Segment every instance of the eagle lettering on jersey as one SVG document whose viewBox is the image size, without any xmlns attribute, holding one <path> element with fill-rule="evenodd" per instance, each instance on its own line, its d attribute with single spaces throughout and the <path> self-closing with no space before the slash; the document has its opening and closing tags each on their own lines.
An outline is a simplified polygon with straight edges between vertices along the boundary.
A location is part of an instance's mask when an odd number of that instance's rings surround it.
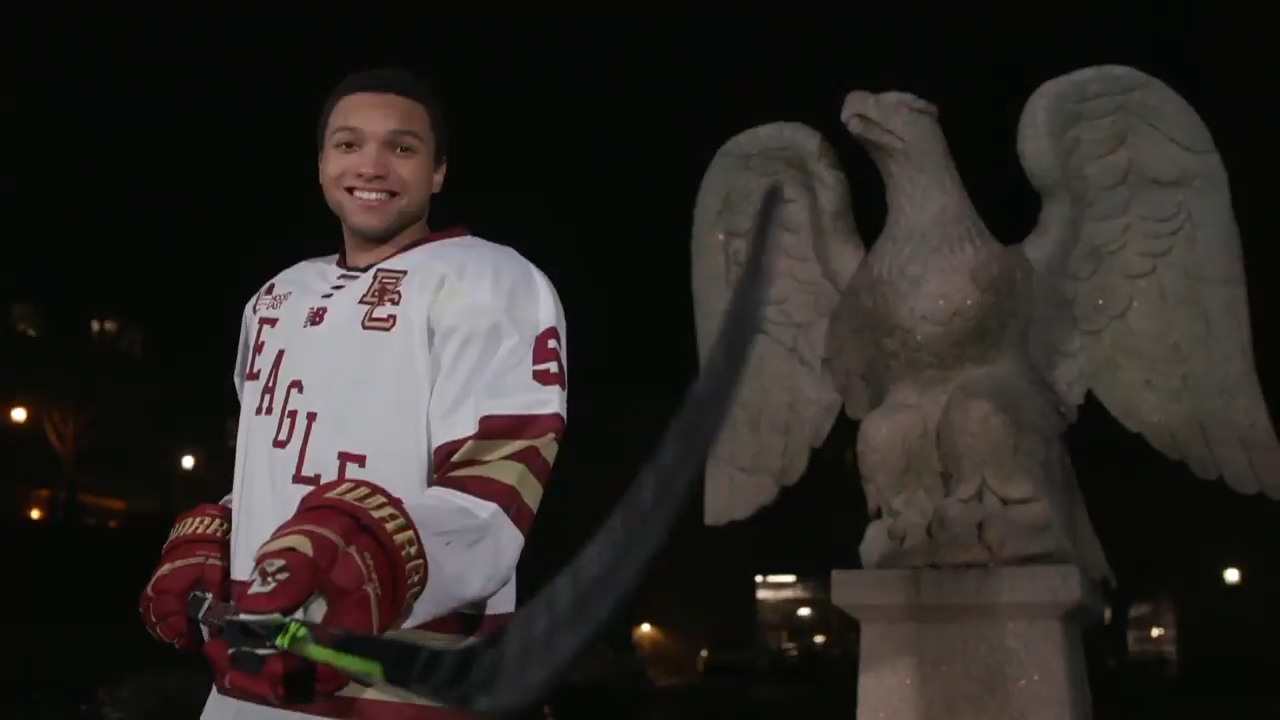
<svg viewBox="0 0 1280 720">
<path fill-rule="evenodd" d="M 359 304 L 367 307 L 361 322 L 362 329 L 370 331 L 389 332 L 397 325 L 397 314 L 386 310 L 385 308 L 399 306 L 403 298 L 401 287 L 409 271 L 383 268 L 375 271 L 370 284 L 360 299 Z"/>
<path fill-rule="evenodd" d="M 304 381 L 298 378 L 285 379 L 277 415 L 276 398 L 282 382 L 282 374 L 287 350 L 281 347 L 275 353 L 261 385 L 254 415 L 277 418 L 270 446 L 276 450 L 294 452 L 295 461 L 290 483 L 315 487 L 326 481 L 320 471 L 308 472 L 308 454 L 314 427 L 320 419 L 318 411 L 298 408 L 303 405 L 306 389 Z M 259 357 L 264 353 L 267 345 L 264 333 L 278 325 L 278 318 L 262 317 L 258 321 L 248 369 L 245 377 L 246 383 L 258 381 L 261 377 L 261 370 L 258 364 Z M 335 453 L 336 469 L 333 480 L 361 480 L 348 474 L 350 468 L 363 469 L 367 462 L 367 455 L 340 450 Z"/>
</svg>

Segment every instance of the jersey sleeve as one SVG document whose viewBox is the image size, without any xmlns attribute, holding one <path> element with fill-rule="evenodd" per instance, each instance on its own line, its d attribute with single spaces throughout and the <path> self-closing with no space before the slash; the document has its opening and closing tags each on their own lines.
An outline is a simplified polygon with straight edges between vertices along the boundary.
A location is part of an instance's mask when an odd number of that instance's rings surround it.
<svg viewBox="0 0 1280 720">
<path fill-rule="evenodd" d="M 243 391 L 250 354 L 249 346 L 252 341 L 252 334 L 250 320 L 252 316 L 252 308 L 256 300 L 256 294 L 246 305 L 242 312 L 241 318 L 239 340 L 233 376 L 234 385 L 238 402 L 243 404 Z M 228 494 L 222 499 L 220 504 L 231 507 L 233 494 Z"/>
<path fill-rule="evenodd" d="M 567 396 L 565 330 L 562 308 L 552 284 L 535 268 L 527 263 L 517 272 L 476 282 L 452 281 L 443 288 L 430 314 L 432 393 L 428 408 L 433 472 L 424 496 L 405 502 L 419 529 L 428 561 L 428 582 L 414 615 L 435 615 L 490 598 L 509 583 L 544 491 L 565 424 Z"/>
<path fill-rule="evenodd" d="M 238 401 L 243 403 L 243 390 L 250 354 L 249 344 L 252 340 L 252 333 L 249 322 L 253 300 L 244 309 L 241 316 L 240 333 L 233 379 Z"/>
</svg>

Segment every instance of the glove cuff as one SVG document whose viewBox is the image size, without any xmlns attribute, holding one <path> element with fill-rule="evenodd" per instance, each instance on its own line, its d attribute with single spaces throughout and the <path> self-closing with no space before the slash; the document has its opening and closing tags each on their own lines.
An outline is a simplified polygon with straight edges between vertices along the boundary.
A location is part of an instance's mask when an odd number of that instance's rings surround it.
<svg viewBox="0 0 1280 720">
<path fill-rule="evenodd" d="M 419 532 L 400 499 L 376 484 L 363 480 L 343 480 L 323 484 L 303 497 L 298 507 L 299 514 L 307 510 L 325 508 L 337 511 L 353 519 L 366 531 L 378 539 L 385 552 L 386 560 L 391 567 L 394 581 L 393 606 L 403 614 L 408 612 L 425 589 L 428 575 L 428 564 Z"/>
<path fill-rule="evenodd" d="M 162 556 L 173 548 L 193 542 L 216 543 L 226 551 L 229 547 L 232 515 L 231 508 L 216 504 L 202 504 L 178 516 L 161 551 Z"/>
</svg>

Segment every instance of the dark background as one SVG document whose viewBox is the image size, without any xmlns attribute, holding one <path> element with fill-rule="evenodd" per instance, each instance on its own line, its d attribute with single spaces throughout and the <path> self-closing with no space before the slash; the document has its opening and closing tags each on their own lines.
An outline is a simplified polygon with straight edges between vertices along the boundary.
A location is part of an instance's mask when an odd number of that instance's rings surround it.
<svg viewBox="0 0 1280 720">
<path fill-rule="evenodd" d="M 1247 265 L 1257 365 L 1272 408 L 1280 394 L 1277 287 L 1267 283 L 1269 246 L 1276 235 L 1272 178 L 1280 120 L 1262 59 L 1275 51 L 1264 12 L 1239 3 L 1192 3 L 1169 11 L 1156 3 L 990 4 L 982 12 L 917 1 L 874 6 L 716 1 L 670 10 L 631 5 L 515 13 L 484 1 L 420 12 L 384 5 L 302 13 L 289 10 L 107 10 L 89 3 L 7 11 L 5 229 L 0 301 L 35 303 L 70 322 L 103 311 L 131 318 L 147 330 L 145 365 L 134 380 L 153 400 L 148 432 L 163 463 L 189 448 L 202 458 L 198 486 L 168 470 L 152 475 L 156 496 L 217 495 L 230 481 L 224 422 L 236 412 L 230 381 L 241 306 L 273 273 L 304 257 L 335 252 L 340 234 L 316 187 L 314 127 L 320 103 L 336 80 L 354 70 L 396 63 L 432 76 L 444 99 L 453 139 L 446 191 L 433 210 L 433 226 L 463 223 L 478 235 L 512 245 L 541 267 L 559 288 L 568 318 L 573 389 L 567 439 L 523 568 L 533 586 L 553 575 L 612 507 L 659 435 L 696 370 L 688 260 L 690 214 L 700 177 L 721 142 L 752 125 L 784 119 L 806 122 L 834 141 L 850 179 L 862 236 L 874 239 L 885 216 L 879 175 L 839 125 L 839 105 L 849 89 L 907 89 L 936 103 L 968 190 L 993 231 L 1014 244 L 1033 226 L 1039 204 L 1015 157 L 1014 133 L 1021 106 L 1040 82 L 1089 64 L 1129 63 L 1164 80 L 1195 105 L 1213 133 L 1230 172 Z M 1198 667 L 1223 694 L 1278 651 L 1280 507 L 1193 478 L 1182 466 L 1166 461 L 1090 400 L 1070 436 L 1076 468 L 1124 594 L 1174 593 L 1183 609 L 1187 673 Z M 856 565 L 856 544 L 866 520 L 862 494 L 844 467 L 844 449 L 855 428 L 843 423 L 816 456 L 809 477 L 749 524 L 711 531 L 693 507 L 627 612 L 702 637 L 731 636 L 750 619 L 750 575 L 769 571 L 815 573 Z M 50 581 L 14 590 L 78 618 L 77 632 L 105 628 L 122 660 L 96 663 L 76 677 L 81 685 L 169 655 L 142 642 L 133 604 L 163 538 L 163 521 L 154 527 L 95 536 L 20 525 L 36 539 L 15 548 Z M 18 474 L 40 462 L 29 438 L 6 438 L 4 448 Z M 1246 585 L 1225 592 L 1218 574 L 1229 563 L 1245 570 Z M 28 672 L 56 685 L 41 665 Z"/>
</svg>

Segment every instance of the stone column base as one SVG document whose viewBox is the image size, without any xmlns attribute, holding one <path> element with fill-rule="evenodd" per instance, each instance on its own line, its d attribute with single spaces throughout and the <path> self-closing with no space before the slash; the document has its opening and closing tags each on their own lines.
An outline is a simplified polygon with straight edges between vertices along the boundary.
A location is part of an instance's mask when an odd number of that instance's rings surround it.
<svg viewBox="0 0 1280 720">
<path fill-rule="evenodd" d="M 1087 720 L 1093 716 L 1079 628 L 1097 616 L 1102 604 L 1097 589 L 1077 567 L 1064 565 L 964 569 L 856 570 L 832 572 L 832 603 L 858 621 L 861 627 L 857 720 Z"/>
</svg>

